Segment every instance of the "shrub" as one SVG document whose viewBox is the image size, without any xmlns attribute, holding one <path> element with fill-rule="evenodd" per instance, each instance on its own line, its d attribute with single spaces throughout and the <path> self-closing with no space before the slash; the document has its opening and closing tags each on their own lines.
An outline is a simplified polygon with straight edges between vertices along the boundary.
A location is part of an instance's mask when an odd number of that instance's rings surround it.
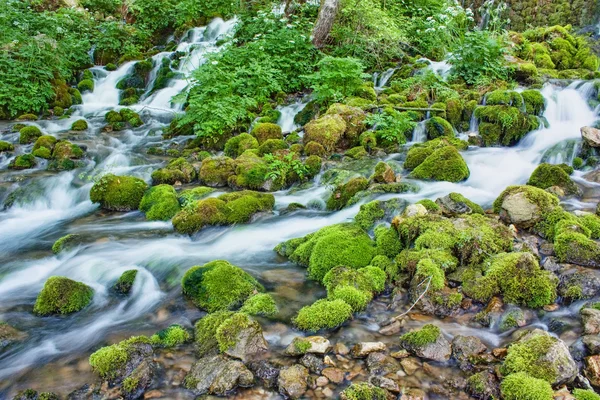
<svg viewBox="0 0 600 400">
<path fill-rule="evenodd" d="M 311 83 L 317 103 L 328 104 L 335 102 L 340 102 L 345 98 L 354 94 L 359 90 L 362 85 L 364 79 L 370 76 L 363 73 L 364 67 L 360 60 L 353 58 L 339 58 L 326 56 L 317 63 L 317 72 L 307 77 Z"/>
<path fill-rule="evenodd" d="M 504 49 L 502 44 L 487 31 L 479 30 L 475 30 L 466 33 L 463 39 L 453 50 L 450 59 L 452 66 L 451 73 L 455 76 L 462 78 L 466 83 L 471 85 L 497 79 L 504 80 L 507 78 L 507 70 L 504 66 Z"/>
</svg>

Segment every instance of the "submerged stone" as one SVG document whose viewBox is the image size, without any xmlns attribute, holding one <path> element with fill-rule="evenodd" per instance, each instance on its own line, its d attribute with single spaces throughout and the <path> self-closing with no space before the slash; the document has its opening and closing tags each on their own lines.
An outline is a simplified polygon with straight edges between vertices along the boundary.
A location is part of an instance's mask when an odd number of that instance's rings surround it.
<svg viewBox="0 0 600 400">
<path fill-rule="evenodd" d="M 224 396 L 239 387 L 249 387 L 253 385 L 254 381 L 254 376 L 250 370 L 241 362 L 232 360 L 225 356 L 221 355 L 204 357 L 193 364 L 191 369 L 185 378 L 184 382 L 184 386 L 192 391 L 197 395 L 207 394 Z"/>
</svg>

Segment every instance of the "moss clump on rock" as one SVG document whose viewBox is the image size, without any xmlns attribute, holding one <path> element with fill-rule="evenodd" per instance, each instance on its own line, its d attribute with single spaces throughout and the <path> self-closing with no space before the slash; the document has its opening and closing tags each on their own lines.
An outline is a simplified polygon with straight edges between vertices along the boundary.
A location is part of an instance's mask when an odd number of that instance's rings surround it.
<svg viewBox="0 0 600 400">
<path fill-rule="evenodd" d="M 545 100 L 543 96 L 539 91 L 535 90 L 526 90 L 521 92 L 525 105 L 527 114 L 530 114 L 540 116 L 542 115 L 545 109 Z"/>
<path fill-rule="evenodd" d="M 88 129 L 88 125 L 86 121 L 82 119 L 81 119 L 74 122 L 71 127 L 71 130 L 76 131 L 83 131 L 87 129 Z"/>
<path fill-rule="evenodd" d="M 579 389 L 574 389 L 572 393 L 575 399 L 576 400 L 600 400 L 600 395 L 591 390 Z"/>
<path fill-rule="evenodd" d="M 251 134 L 258 140 L 258 144 L 262 144 L 266 141 L 272 139 L 280 140 L 284 138 L 283 137 L 281 127 L 274 123 L 257 123 L 252 130 Z"/>
<path fill-rule="evenodd" d="M 326 205 L 328 210 L 338 210 L 344 208 L 355 194 L 368 188 L 369 183 L 367 179 L 363 177 L 357 177 L 359 178 L 354 178 L 343 184 L 337 186 L 327 201 Z"/>
<path fill-rule="evenodd" d="M 253 149 L 258 149 L 259 145 L 258 141 L 255 137 L 251 135 L 246 133 L 241 134 L 233 137 L 226 142 L 224 149 L 224 154 L 229 157 L 236 158 L 243 154 L 246 150 Z"/>
<path fill-rule="evenodd" d="M 235 174 L 235 164 L 234 160 L 228 157 L 222 157 L 219 156 L 215 157 L 210 157 L 203 160 L 199 173 L 199 177 L 202 182 L 208 186 L 213 187 L 219 187 L 226 186 L 229 178 Z"/>
<path fill-rule="evenodd" d="M 192 189 L 188 189 L 184 190 L 179 193 L 178 198 L 179 202 L 182 207 L 185 207 L 194 203 L 206 197 L 211 193 L 215 191 L 215 189 L 203 186 L 199 186 Z"/>
<path fill-rule="evenodd" d="M 61 140 L 56 143 L 53 150 L 52 154 L 52 158 L 56 160 L 79 159 L 83 157 L 83 150 L 78 146 L 68 141 Z"/>
<path fill-rule="evenodd" d="M 132 269 L 134 270 L 127 270 L 122 274 L 112 288 L 118 293 L 126 295 L 129 294 L 137 276 L 138 270 Z"/>
<path fill-rule="evenodd" d="M 475 116 L 481 121 L 479 130 L 485 146 L 493 146 L 498 145 L 511 146 L 517 143 L 529 132 L 536 129 L 540 126 L 539 120 L 533 115 L 529 115 L 522 111 L 516 107 L 505 105 L 486 105 L 475 108 Z"/>
<path fill-rule="evenodd" d="M 195 266 L 189 269 L 182 278 L 182 283 L 183 293 L 194 302 L 196 306 L 209 312 L 228 310 L 238 307 L 249 297 L 257 291 L 263 291 L 262 286 L 250 275 L 240 268 L 235 266 L 224 260 L 216 260 L 201 266 Z"/>
<path fill-rule="evenodd" d="M 34 151 L 39 149 L 43 147 L 51 151 L 52 151 L 54 147 L 57 142 L 57 139 L 53 136 L 48 135 L 45 135 L 41 136 L 36 140 L 32 150 Z"/>
<path fill-rule="evenodd" d="M 544 216 L 552 212 L 559 203 L 559 199 L 555 196 L 541 189 L 528 185 L 508 186 L 498 197 L 493 204 L 493 211 L 501 216 L 500 217 L 504 222 L 513 224 L 520 228 L 529 229 L 543 220 Z"/>
<path fill-rule="evenodd" d="M 78 83 L 77 88 L 80 92 L 84 93 L 86 92 L 90 92 L 94 90 L 94 84 L 93 80 L 89 79 L 84 79 Z"/>
<path fill-rule="evenodd" d="M 600 244 L 591 239 L 588 238 L 585 234 L 571 231 L 566 231 L 559 234 L 555 240 L 555 252 L 560 262 L 567 262 L 583 266 L 594 267 L 600 267 Z"/>
<path fill-rule="evenodd" d="M 9 168 L 17 170 L 21 170 L 30 169 L 35 167 L 37 163 L 33 154 L 23 154 L 15 157 L 9 164 Z"/>
<path fill-rule="evenodd" d="M 69 234 L 60 238 L 54 243 L 52 247 L 52 251 L 54 254 L 58 254 L 63 251 L 71 249 L 81 243 L 81 236 L 76 234 Z"/>
<path fill-rule="evenodd" d="M 328 297 L 331 300 L 341 299 L 351 306 L 353 311 L 360 311 L 364 309 L 372 299 L 374 294 L 381 292 L 385 288 L 386 274 L 383 270 L 377 267 L 370 266 L 358 269 L 358 270 L 341 266 L 338 266 L 329 271 L 323 279 L 323 283 L 327 289 Z"/>
<path fill-rule="evenodd" d="M 197 172 L 193 165 L 184 158 L 180 157 L 169 162 L 167 166 L 153 172 L 151 176 L 152 178 L 153 184 L 167 184 L 172 185 L 178 183 L 183 183 L 181 184 L 189 183 L 195 180 L 197 176 Z"/>
<path fill-rule="evenodd" d="M 150 341 L 153 346 L 157 346 L 167 348 L 173 348 L 190 341 L 191 337 L 190 333 L 182 326 L 177 324 L 174 324 L 158 332 L 150 337 Z"/>
<path fill-rule="evenodd" d="M 36 314 L 44 316 L 54 314 L 68 314 L 79 311 L 89 304 L 93 296 L 94 292 L 92 288 L 82 283 L 64 277 L 54 276 L 47 280 L 38 296 L 33 310 Z"/>
<path fill-rule="evenodd" d="M 422 328 L 405 334 L 401 336 L 400 341 L 405 344 L 412 347 L 423 346 L 430 344 L 435 343 L 441 334 L 441 330 L 437 326 L 430 324 L 425 324 Z"/>
<path fill-rule="evenodd" d="M 435 116 L 429 119 L 425 123 L 425 127 L 428 139 L 432 140 L 442 136 L 454 137 L 454 130 L 452 126 L 448 121 L 443 118 Z"/>
<path fill-rule="evenodd" d="M 275 154 L 282 150 L 286 150 L 290 147 L 284 140 L 280 139 L 268 139 L 259 146 L 258 151 L 258 155 L 262 157 L 267 154 Z"/>
<path fill-rule="evenodd" d="M 29 125 L 31 126 L 26 126 L 20 129 L 19 134 L 19 144 L 29 144 L 35 142 L 42 134 L 41 130 L 37 126 Z"/>
<path fill-rule="evenodd" d="M 97 373 L 104 379 L 114 379 L 118 377 L 128 362 L 137 355 L 137 345 L 150 345 L 150 339 L 144 336 L 136 336 L 109 346 L 103 347 L 90 355 L 89 363 L 93 371 Z"/>
<path fill-rule="evenodd" d="M 274 196 L 270 194 L 248 191 L 240 191 L 224 194 L 216 198 L 209 198 L 195 202 L 183 208 L 173 219 L 173 224 L 176 231 L 180 233 L 191 234 L 196 232 L 205 226 L 212 225 L 229 225 L 239 223 L 248 223 L 256 213 L 270 211 L 273 209 L 275 201 Z"/>
<path fill-rule="evenodd" d="M 375 248 L 374 243 L 367 233 L 355 224 L 347 223 L 329 226 L 304 237 L 292 239 L 278 245 L 275 250 L 280 254 L 301 265 L 308 267 L 308 273 L 310 278 L 321 281 L 329 270 L 337 266 L 341 265 L 356 269 L 368 266 L 375 255 Z"/>
<path fill-rule="evenodd" d="M 138 209 L 140 203 L 148 185 L 142 180 L 138 178 L 130 176 L 118 176 L 111 174 L 106 174 L 99 181 L 94 184 L 90 192 L 90 200 L 94 203 L 99 203 L 103 209 L 115 211 L 129 211 Z"/>
<path fill-rule="evenodd" d="M 169 220 L 180 211 L 180 206 L 176 191 L 171 185 L 159 185 L 150 188 L 146 191 L 140 202 L 139 209 L 146 214 L 146 218 L 149 220 Z"/>
<path fill-rule="evenodd" d="M 333 152 L 346 131 L 346 123 L 343 118 L 338 115 L 330 114 L 308 123 L 304 126 L 305 133 L 303 141 L 308 144 L 313 141 L 322 145 L 327 152 Z"/>
<path fill-rule="evenodd" d="M 360 383 L 352 383 L 350 387 L 341 392 L 340 397 L 343 400 L 387 400 L 387 392 L 383 389 L 375 386 L 369 383 L 362 382 Z"/>
<path fill-rule="evenodd" d="M 249 315 L 260 316 L 270 316 L 275 315 L 278 311 L 275 301 L 271 295 L 264 293 L 258 293 L 248 298 L 244 303 L 239 312 L 245 313 Z"/>
<path fill-rule="evenodd" d="M 305 331 L 317 331 L 323 329 L 332 329 L 339 326 L 352 317 L 352 307 L 344 301 L 339 299 L 335 300 L 330 300 L 322 299 L 316 301 L 311 305 L 301 308 L 293 321 L 298 328 Z"/>
<path fill-rule="evenodd" d="M 468 166 L 456 148 L 452 146 L 447 146 L 436 150 L 426 157 L 410 174 L 412 178 L 420 179 L 440 181 L 459 182 L 465 180 L 469 177 L 470 173 Z"/>
<path fill-rule="evenodd" d="M 14 151 L 14 145 L 8 142 L 4 141 L 0 141 L 0 153 L 6 152 L 10 152 Z"/>
<path fill-rule="evenodd" d="M 503 398 L 507 400 L 552 400 L 554 392 L 550 384 L 543 380 L 532 377 L 523 372 L 508 375 L 501 383 L 501 390 Z"/>
<path fill-rule="evenodd" d="M 542 163 L 532 173 L 527 184 L 533 186 L 543 189 L 546 189 L 553 186 L 557 186 L 563 189 L 566 194 L 574 194 L 578 192 L 578 188 L 569 176 L 573 172 L 573 168 L 565 164 L 556 165 L 544 163 Z"/>
</svg>

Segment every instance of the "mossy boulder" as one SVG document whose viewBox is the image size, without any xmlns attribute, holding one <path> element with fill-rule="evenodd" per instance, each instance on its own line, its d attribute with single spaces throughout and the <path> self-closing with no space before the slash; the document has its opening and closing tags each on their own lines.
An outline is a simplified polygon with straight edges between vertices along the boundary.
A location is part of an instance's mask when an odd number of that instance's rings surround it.
<svg viewBox="0 0 600 400">
<path fill-rule="evenodd" d="M 471 201 L 462 195 L 454 192 L 443 197 L 436 199 L 435 203 L 444 216 L 453 217 L 463 214 L 484 214 L 483 208 L 479 205 Z"/>
<path fill-rule="evenodd" d="M 112 174 L 108 174 L 99 179 L 93 186 L 90 192 L 90 200 L 94 203 L 99 203 L 103 209 L 115 211 L 130 211 L 138 209 L 142 198 L 147 188 L 147 184 L 142 180 L 138 178 L 130 176 L 117 176 Z"/>
<path fill-rule="evenodd" d="M 190 341 L 191 340 L 191 336 L 187 329 L 182 326 L 177 324 L 173 324 L 151 336 L 150 340 L 153 346 L 165 348 L 173 348 L 181 345 Z"/>
<path fill-rule="evenodd" d="M 544 380 L 535 378 L 523 372 L 518 372 L 508 376 L 501 382 L 501 392 L 504 400 L 554 400 L 554 392 L 551 385 Z"/>
<path fill-rule="evenodd" d="M 600 244 L 590 238 L 585 234 L 569 230 L 565 230 L 556 236 L 554 244 L 557 257 L 560 261 L 588 267 L 596 268 L 600 268 Z"/>
<path fill-rule="evenodd" d="M 357 178 L 354 178 L 343 184 L 337 186 L 327 201 L 326 205 L 328 210 L 338 210 L 344 208 L 355 194 L 368 188 L 369 184 L 368 180 L 362 176 Z"/>
<path fill-rule="evenodd" d="M 71 125 L 71 130 L 76 131 L 83 131 L 88 129 L 88 124 L 86 120 L 81 119 L 76 121 Z"/>
<path fill-rule="evenodd" d="M 229 263 L 223 260 L 216 260 L 201 266 L 195 266 L 189 269 L 182 278 L 182 287 L 184 295 L 193 301 L 196 306 L 209 312 L 222 311 L 234 309 L 239 307 L 251 296 L 256 292 L 263 291 L 263 287 L 249 274 L 240 268 Z"/>
<path fill-rule="evenodd" d="M 178 194 L 178 199 L 181 206 L 182 207 L 188 206 L 206 197 L 211 193 L 215 191 L 215 189 L 203 186 L 199 186 L 191 189 L 186 189 L 182 191 Z"/>
<path fill-rule="evenodd" d="M 301 308 L 293 321 L 296 326 L 301 330 L 314 332 L 323 329 L 332 329 L 338 327 L 352 317 L 352 307 L 342 300 L 330 300 L 322 299 L 316 301 L 311 305 Z"/>
<path fill-rule="evenodd" d="M 280 151 L 289 149 L 289 145 L 284 140 L 278 139 L 268 139 L 261 144 L 258 149 L 258 155 L 263 156 L 267 154 L 275 154 Z"/>
<path fill-rule="evenodd" d="M 313 156 L 313 155 L 321 157 L 327 156 L 327 152 L 324 147 L 320 143 L 313 141 L 306 143 L 304 147 L 304 154 L 308 156 Z"/>
<path fill-rule="evenodd" d="M 196 179 L 197 175 L 195 167 L 184 158 L 180 157 L 169 162 L 167 166 L 157 170 L 152 173 L 152 178 L 153 184 L 167 184 L 172 185 L 177 183 L 181 184 L 190 183 Z"/>
<path fill-rule="evenodd" d="M 527 184 L 533 186 L 543 189 L 547 189 L 554 186 L 557 186 L 564 190 L 565 194 L 576 194 L 579 190 L 576 184 L 571 179 L 569 175 L 573 172 L 573 168 L 565 164 L 555 165 L 546 163 L 542 163 L 532 173 Z"/>
<path fill-rule="evenodd" d="M 578 368 L 567 347 L 563 341 L 540 329 L 536 329 L 528 332 L 508 347 L 508 352 L 501 367 L 501 372 L 506 375 L 514 373 L 525 373 L 532 377 L 543 380 L 553 385 L 558 385 L 570 382 L 578 375 Z"/>
<path fill-rule="evenodd" d="M 347 223 L 329 226 L 304 237 L 289 240 L 278 245 L 275 250 L 281 255 L 288 257 L 293 261 L 308 268 L 309 277 L 316 280 L 321 281 L 329 270 L 337 266 L 341 265 L 357 269 L 367 266 L 376 254 L 375 244 L 368 234 L 357 225 L 352 223 Z"/>
<path fill-rule="evenodd" d="M 148 385 L 147 378 L 152 376 L 151 372 L 145 371 L 151 367 L 148 362 L 148 358 L 152 356 L 153 352 L 151 340 L 145 336 L 135 336 L 109 346 L 102 347 L 90 355 L 89 359 L 89 363 L 93 371 L 99 375 L 102 379 L 107 380 L 111 383 L 122 383 L 122 388 L 130 392 L 135 392 L 140 383 Z"/>
<path fill-rule="evenodd" d="M 173 219 L 173 224 L 176 231 L 180 233 L 189 234 L 193 234 L 205 226 L 212 225 L 228 225 L 249 222 L 256 213 L 271 211 L 274 206 L 275 200 L 273 195 L 269 194 L 250 191 L 240 191 L 224 194 L 215 198 L 209 198 L 195 202 L 187 206 L 177 213 Z"/>
<path fill-rule="evenodd" d="M 64 277 L 54 276 L 48 279 L 38 296 L 33 309 L 34 313 L 43 316 L 54 314 L 68 314 L 79 311 L 85 307 L 91 302 L 94 292 L 92 288 L 82 283 Z"/>
<path fill-rule="evenodd" d="M 544 97 L 539 91 L 531 89 L 532 90 L 526 90 L 521 93 L 526 109 L 527 114 L 539 116 L 542 116 L 546 106 Z"/>
<path fill-rule="evenodd" d="M 169 185 L 163 184 L 149 188 L 145 193 L 140 202 L 139 209 L 146 214 L 146 218 L 149 220 L 169 220 L 180 211 L 180 206 L 177 194 L 174 188 Z"/>
<path fill-rule="evenodd" d="M 202 182 L 208 186 L 213 187 L 219 187 L 226 186 L 229 178 L 235 174 L 235 161 L 229 157 L 217 156 L 215 157 L 210 157 L 203 160 L 199 173 L 199 177 Z"/>
<path fill-rule="evenodd" d="M 56 143 L 52 152 L 52 160 L 48 165 L 47 170 L 71 170 L 81 165 L 81 162 L 75 161 L 81 159 L 84 155 L 83 150 L 77 145 L 65 140 L 61 140 Z"/>
<path fill-rule="evenodd" d="M 114 290 L 118 293 L 125 295 L 129 294 L 137 276 L 138 270 L 132 269 L 134 270 L 128 270 L 124 272 L 113 286 L 113 290 Z"/>
<path fill-rule="evenodd" d="M 329 271 L 322 280 L 327 290 L 329 300 L 342 300 L 351 306 L 354 312 L 362 311 L 372 299 L 375 294 L 384 290 L 387 277 L 385 271 L 377 267 L 371 266 L 358 269 L 358 270 L 341 266 L 338 266 Z"/>
<path fill-rule="evenodd" d="M 340 117 L 345 121 L 346 127 L 343 136 L 345 148 L 351 147 L 358 143 L 360 134 L 365 131 L 366 127 L 365 123 L 366 113 L 358 107 L 354 107 L 337 103 L 330 106 L 325 115 L 336 115 Z"/>
<path fill-rule="evenodd" d="M 379 183 L 392 183 L 396 181 L 396 175 L 395 173 L 389 164 L 382 161 L 380 161 L 375 167 L 374 173 L 370 179 L 372 182 Z"/>
<path fill-rule="evenodd" d="M 338 115 L 326 115 L 318 119 L 310 122 L 304 126 L 305 133 L 303 140 L 307 144 L 313 141 L 322 145 L 327 152 L 333 152 L 342 138 L 346 129 L 346 123 L 343 118 Z"/>
<path fill-rule="evenodd" d="M 264 293 L 258 293 L 248 298 L 244 303 L 240 311 L 240 312 L 255 316 L 273 316 L 278 312 L 278 308 L 275 301 L 271 295 Z"/>
<path fill-rule="evenodd" d="M 236 158 L 243 154 L 246 150 L 253 149 L 258 149 L 259 145 L 258 141 L 255 137 L 251 135 L 246 133 L 241 134 L 233 137 L 226 142 L 224 149 L 224 154 L 229 157 Z"/>
<path fill-rule="evenodd" d="M 90 92 L 94 90 L 94 81 L 91 79 L 84 79 L 78 83 L 77 88 L 81 93 Z"/>
<path fill-rule="evenodd" d="M 436 150 L 428 156 L 411 172 L 410 176 L 417 179 L 441 181 L 458 182 L 465 180 L 470 176 L 470 171 L 465 161 L 455 147 L 451 146 L 447 146 Z"/>
<path fill-rule="evenodd" d="M 54 254 L 58 254 L 63 251 L 68 251 L 74 248 L 82 243 L 82 237 L 77 234 L 68 234 L 55 241 L 52 247 L 52 251 Z"/>
<path fill-rule="evenodd" d="M 442 136 L 453 137 L 454 135 L 454 130 L 452 126 L 448 121 L 443 118 L 435 116 L 429 119 L 425 123 L 425 127 L 428 139 L 430 140 L 435 139 Z"/>
<path fill-rule="evenodd" d="M 494 202 L 493 207 L 495 213 L 499 214 L 501 219 L 508 224 L 513 224 L 519 228 L 527 229 L 532 227 L 542 221 L 543 217 L 550 212 L 558 205 L 559 201 L 557 197 L 541 189 L 527 185 L 520 185 L 518 186 L 510 186 L 505 189 Z"/>
<path fill-rule="evenodd" d="M 25 113 L 27 114 L 22 114 L 15 119 L 18 121 L 34 121 L 38 119 L 38 116 L 34 114 L 30 113 Z"/>
<path fill-rule="evenodd" d="M 441 330 L 436 326 L 431 324 L 427 324 L 420 329 L 412 331 L 401 336 L 400 341 L 401 346 L 413 354 L 419 357 L 436 361 L 443 362 L 449 360 L 451 353 L 451 345 L 445 338 Z"/>
<path fill-rule="evenodd" d="M 253 128 L 251 134 L 258 140 L 258 144 L 261 144 L 270 139 L 282 140 L 283 138 L 281 127 L 274 123 L 257 123 Z"/>
<path fill-rule="evenodd" d="M 489 267 L 485 272 L 485 276 L 474 279 L 468 279 L 464 282 L 463 291 L 466 295 L 482 302 L 487 302 L 495 295 L 502 294 L 505 302 L 535 308 L 554 303 L 556 297 L 557 279 L 551 272 L 541 269 L 537 259 L 530 253 L 522 253 L 516 252 L 499 254 L 491 258 Z"/>
<path fill-rule="evenodd" d="M 31 125 L 24 127 L 20 129 L 19 134 L 19 144 L 27 144 L 34 143 L 42 134 L 41 130 L 38 127 Z"/>
<path fill-rule="evenodd" d="M 9 164 L 9 168 L 17 170 L 21 170 L 30 169 L 35 167 L 37 163 L 33 154 L 23 154 L 15 157 Z"/>
<path fill-rule="evenodd" d="M 44 148 L 49 151 L 50 151 L 50 154 L 54 148 L 55 144 L 57 143 L 57 139 L 53 136 L 49 135 L 43 135 L 38 138 L 35 143 L 32 150 L 34 152 L 42 148 Z"/>
<path fill-rule="evenodd" d="M 14 145 L 8 142 L 4 141 L 0 141 L 0 154 L 6 152 L 10 152 L 14 151 Z"/>
<path fill-rule="evenodd" d="M 479 132 L 485 146 L 495 146 L 499 145 L 510 146 L 514 145 L 520 141 L 527 133 L 539 128 L 540 122 L 536 116 L 527 114 L 518 107 L 507 105 L 487 105 L 485 106 L 478 106 L 475 110 L 475 116 L 480 120 Z"/>
<path fill-rule="evenodd" d="M 273 181 L 267 179 L 268 169 L 266 161 L 252 150 L 249 150 L 245 152 L 235 160 L 235 175 L 229 177 L 228 182 L 230 187 L 237 189 L 268 190 L 272 190 L 272 185 Z"/>
</svg>

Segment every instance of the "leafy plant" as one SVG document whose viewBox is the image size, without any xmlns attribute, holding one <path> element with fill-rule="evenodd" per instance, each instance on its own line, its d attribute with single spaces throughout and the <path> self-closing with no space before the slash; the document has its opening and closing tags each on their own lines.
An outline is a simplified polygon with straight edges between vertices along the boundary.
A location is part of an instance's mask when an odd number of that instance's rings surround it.
<svg viewBox="0 0 600 400">
<path fill-rule="evenodd" d="M 300 180 L 303 180 L 308 175 L 308 171 L 306 167 L 293 151 L 281 157 L 279 157 L 272 154 L 267 154 L 263 157 L 267 163 L 267 171 L 266 178 L 271 179 L 278 185 L 284 186 L 292 180 L 292 174 Z"/>
<path fill-rule="evenodd" d="M 346 97 L 353 95 L 363 85 L 363 80 L 370 76 L 364 73 L 364 67 L 361 61 L 355 58 L 341 58 L 326 56 L 318 62 L 317 66 L 318 70 L 307 77 L 312 84 L 316 101 L 322 104 L 327 104 L 341 101 Z"/>
<path fill-rule="evenodd" d="M 365 122 L 375 130 L 377 136 L 381 139 L 384 144 L 398 145 L 406 143 L 407 135 L 411 133 L 417 124 L 411 118 L 409 113 L 397 111 L 391 108 L 389 108 L 378 114 L 370 114 L 367 118 Z"/>
<path fill-rule="evenodd" d="M 487 31 L 475 30 L 466 34 L 463 41 L 459 45 L 455 47 L 449 61 L 452 65 L 451 73 L 456 77 L 462 78 L 467 84 L 480 84 L 494 80 L 507 78 L 507 70 L 504 66 L 504 57 L 505 49 L 499 39 L 493 36 Z"/>
</svg>

